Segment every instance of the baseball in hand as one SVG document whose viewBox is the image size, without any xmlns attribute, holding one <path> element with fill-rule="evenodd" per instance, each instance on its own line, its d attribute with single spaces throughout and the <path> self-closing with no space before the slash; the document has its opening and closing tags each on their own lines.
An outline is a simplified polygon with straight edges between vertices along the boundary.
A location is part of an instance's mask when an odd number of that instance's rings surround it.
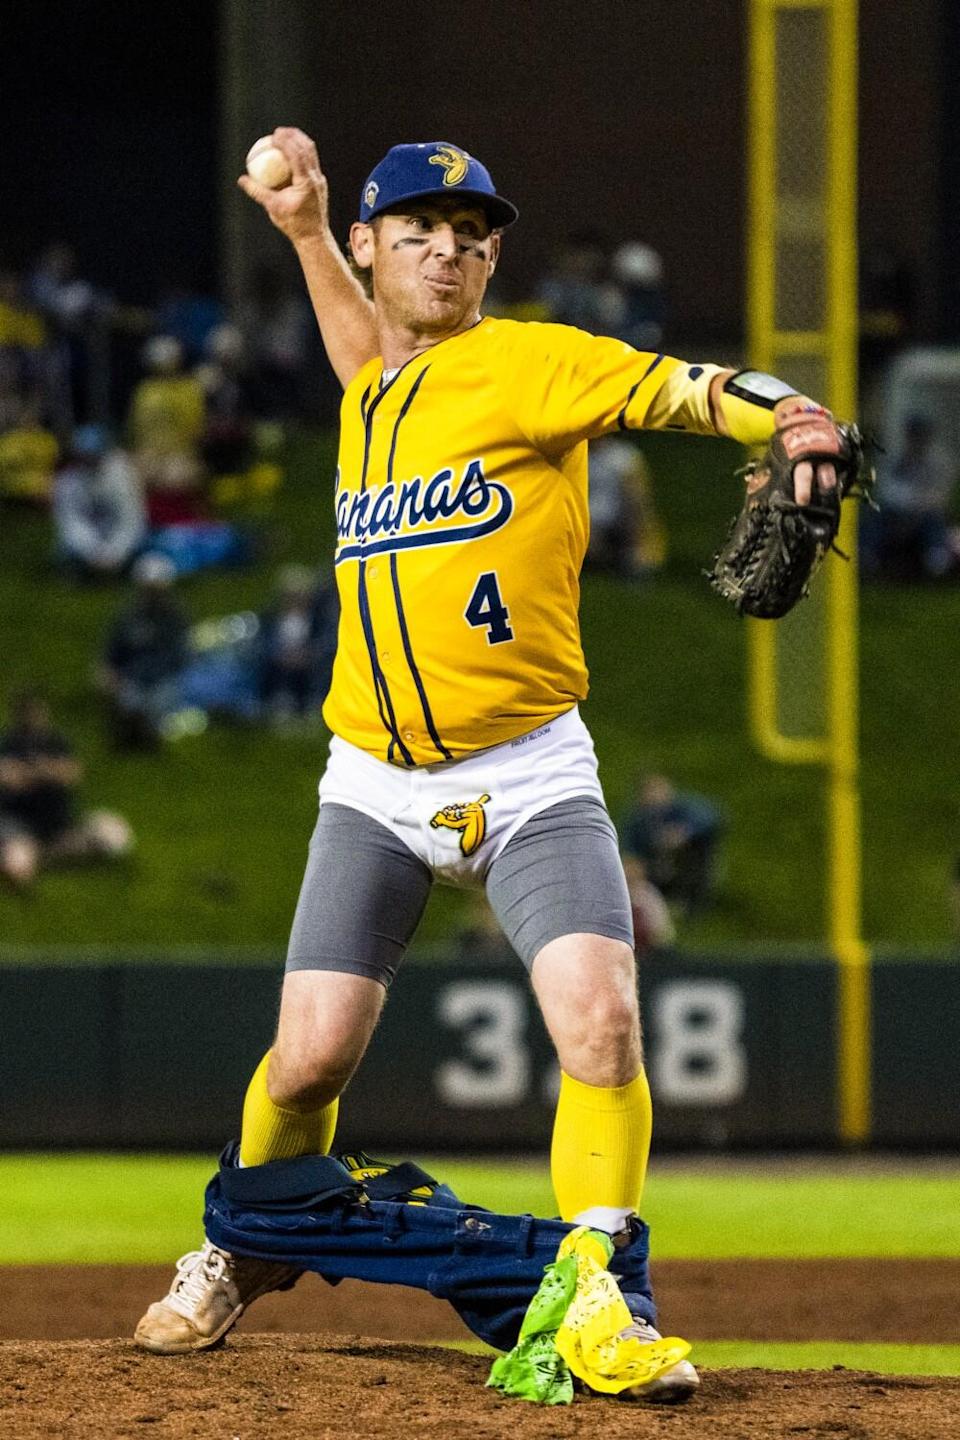
<svg viewBox="0 0 960 1440">
<path fill-rule="evenodd" d="M 291 180 L 291 168 L 284 154 L 274 143 L 271 136 L 264 136 L 257 140 L 248 152 L 246 159 L 246 169 L 249 176 L 258 183 L 272 189 L 279 189 Z"/>
</svg>

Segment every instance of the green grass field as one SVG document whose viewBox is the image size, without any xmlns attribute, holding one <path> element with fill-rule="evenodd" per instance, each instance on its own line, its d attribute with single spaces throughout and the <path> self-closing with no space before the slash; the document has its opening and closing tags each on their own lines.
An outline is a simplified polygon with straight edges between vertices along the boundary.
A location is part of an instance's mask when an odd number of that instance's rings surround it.
<svg viewBox="0 0 960 1440">
<path fill-rule="evenodd" d="M 826 1162 L 818 1169 L 771 1161 L 768 1166 L 653 1164 L 643 1207 L 653 1231 L 655 1256 L 664 1259 L 690 1258 L 955 1257 L 960 1253 L 960 1165 L 911 1170 Z M 213 1156 L 0 1155 L 0 1264 L 168 1263 L 199 1242 L 203 1186 L 215 1167 Z M 732 1336 L 729 1341 L 697 1344 L 697 1357 L 703 1365 L 779 1368 L 829 1368 L 837 1364 L 889 1373 L 960 1374 L 960 1346 L 739 1342 Z M 472 1200 L 506 1212 L 552 1213 L 553 1203 L 546 1170 L 542 1165 L 439 1158 L 421 1162 Z"/>
<path fill-rule="evenodd" d="M 87 761 L 86 801 L 126 813 L 140 840 L 130 863 L 112 872 L 50 874 L 29 900 L 0 891 L 0 934 L 6 944 L 144 947 L 282 946 L 285 942 L 313 818 L 325 740 L 216 727 L 156 758 L 114 755 L 107 747 L 89 673 L 120 592 L 67 588 L 53 578 L 48 566 L 49 528 L 44 517 L 4 510 L 0 512 L 0 705 L 8 689 L 39 678 L 50 687 L 59 719 Z M 684 785 L 716 796 L 728 818 L 721 893 L 715 909 L 680 931 L 685 947 L 819 941 L 823 928 L 823 790 L 816 770 L 762 762 L 751 749 L 744 726 L 745 627 L 710 591 L 701 573 L 724 530 L 739 493 L 731 477 L 739 452 L 724 443 L 647 435 L 644 440 L 670 542 L 668 570 L 641 586 L 588 575 L 581 614 L 593 688 L 585 713 L 596 739 L 607 796 L 615 813 L 626 804 L 637 771 L 661 765 Z M 960 624 L 960 587 L 868 590 L 863 595 L 863 770 L 867 937 L 910 949 L 944 944 L 951 935 L 946 882 L 958 840 L 956 799 L 946 757 L 952 755 L 960 703 L 960 671 L 949 658 L 949 640 Z M 302 440 L 291 449 L 289 477 L 269 528 L 263 561 L 250 571 L 197 577 L 182 588 L 194 619 L 263 605 L 276 565 L 292 560 L 315 563 L 330 550 L 332 441 Z M 443 938 L 460 914 L 461 897 L 438 888 L 420 934 L 426 944 Z"/>
<path fill-rule="evenodd" d="M 661 1258 L 920 1256 L 960 1256 L 960 1166 L 933 1174 L 835 1168 L 796 1173 L 771 1161 L 768 1174 L 752 1168 L 653 1166 L 645 1193 L 644 1212 L 654 1232 L 656 1253 Z M 195 1242 L 201 1214 L 203 1186 L 215 1169 L 215 1156 L 41 1155 L 0 1155 L 0 1263 L 168 1262 Z M 546 1167 L 527 1161 L 508 1163 L 434 1157 L 420 1161 L 472 1201 L 506 1213 L 552 1214 L 554 1204 Z"/>
<path fill-rule="evenodd" d="M 955 1376 L 960 1374 L 960 1346 L 938 1346 L 828 1342 L 768 1343 L 727 1341 L 697 1341 L 692 1357 L 701 1368 L 757 1368 L 781 1371 L 845 1369 L 869 1371 L 882 1375 L 904 1375 Z M 456 1343 L 456 1348 L 478 1354 L 495 1354 L 481 1341 Z"/>
</svg>

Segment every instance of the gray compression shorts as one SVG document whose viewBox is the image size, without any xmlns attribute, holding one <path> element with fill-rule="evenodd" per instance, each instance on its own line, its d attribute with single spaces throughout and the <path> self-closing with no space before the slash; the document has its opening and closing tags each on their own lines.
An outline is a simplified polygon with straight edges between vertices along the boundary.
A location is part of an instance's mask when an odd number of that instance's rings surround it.
<svg viewBox="0 0 960 1440">
<path fill-rule="evenodd" d="M 390 829 L 360 811 L 329 801 L 321 806 L 291 932 L 286 970 L 323 969 L 362 975 L 389 987 L 420 920 L 434 879 L 430 870 Z M 492 863 L 485 878 L 487 896 L 509 942 L 528 968 L 544 944 L 569 933 L 593 933 L 633 944 L 632 916 L 614 827 L 604 806 L 592 796 L 582 796 L 553 805 L 527 819 Z"/>
</svg>

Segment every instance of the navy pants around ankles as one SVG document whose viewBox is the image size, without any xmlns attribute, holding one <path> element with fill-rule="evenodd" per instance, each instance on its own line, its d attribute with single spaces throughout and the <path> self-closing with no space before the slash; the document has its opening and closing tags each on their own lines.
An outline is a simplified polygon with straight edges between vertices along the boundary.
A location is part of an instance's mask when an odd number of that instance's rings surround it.
<svg viewBox="0 0 960 1440">
<path fill-rule="evenodd" d="M 381 1198 L 360 1203 L 360 1187 L 333 1157 L 308 1157 L 240 1170 L 234 1168 L 236 1146 L 231 1145 L 207 1189 L 204 1223 L 209 1241 L 233 1254 L 285 1262 L 317 1273 L 333 1284 L 346 1277 L 412 1286 L 448 1301 L 475 1335 L 502 1351 L 514 1346 L 526 1310 L 571 1223 L 523 1215 L 503 1215 L 462 1203 L 446 1186 L 438 1185 L 425 1205 Z M 647 1225 L 637 1220 L 630 1244 L 615 1251 L 610 1267 L 635 1314 L 655 1324 L 656 1316 L 649 1279 Z"/>
</svg>

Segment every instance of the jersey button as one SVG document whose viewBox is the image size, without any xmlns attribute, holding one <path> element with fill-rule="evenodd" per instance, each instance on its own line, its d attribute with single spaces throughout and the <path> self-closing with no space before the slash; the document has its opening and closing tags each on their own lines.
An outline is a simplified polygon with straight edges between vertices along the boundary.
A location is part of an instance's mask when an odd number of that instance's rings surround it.
<svg viewBox="0 0 960 1440">
<path fill-rule="evenodd" d="M 372 579 L 376 579 L 379 573 L 377 565 L 371 565 L 368 569 L 368 576 Z"/>
<path fill-rule="evenodd" d="M 380 656 L 381 660 L 385 663 L 389 662 L 392 653 L 387 650 L 385 650 L 380 652 Z"/>
<path fill-rule="evenodd" d="M 404 739 L 408 741 L 414 741 L 416 737 L 415 734 L 412 730 L 405 730 L 404 733 Z"/>
</svg>

